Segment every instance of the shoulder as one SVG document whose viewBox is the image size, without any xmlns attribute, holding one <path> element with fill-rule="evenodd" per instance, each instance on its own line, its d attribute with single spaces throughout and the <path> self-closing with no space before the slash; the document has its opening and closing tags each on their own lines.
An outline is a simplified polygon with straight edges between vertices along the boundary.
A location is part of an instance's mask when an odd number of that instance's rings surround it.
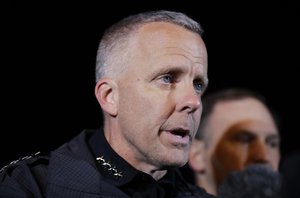
<svg viewBox="0 0 300 198">
<path fill-rule="evenodd" d="M 36 153 L 26 156 L 23 157 L 12 161 L 6 165 L 2 167 L 1 166 L 0 173 L 1 173 L 5 172 L 14 168 L 15 167 L 16 167 L 22 163 L 29 163 L 33 161 L 33 160 L 38 158 L 40 156 L 40 152 L 36 152 Z"/>
<path fill-rule="evenodd" d="M 18 169 L 20 167 L 24 167 L 33 168 L 39 166 L 47 165 L 49 161 L 49 159 L 48 155 L 41 155 L 41 153 L 40 152 L 36 152 L 36 153 L 22 157 L 11 162 L 4 166 L 0 169 L 0 174 L 9 173 L 13 172 L 14 169 Z"/>
<path fill-rule="evenodd" d="M 42 156 L 39 152 L 23 157 L 13 161 L 1 168 L 0 173 L 0 194 L 7 194 L 11 195 L 11 193 L 15 194 L 19 193 L 24 194 L 28 193 L 32 191 L 41 191 L 45 186 L 46 181 L 47 169 L 49 162 L 49 157 L 46 155 Z"/>
</svg>

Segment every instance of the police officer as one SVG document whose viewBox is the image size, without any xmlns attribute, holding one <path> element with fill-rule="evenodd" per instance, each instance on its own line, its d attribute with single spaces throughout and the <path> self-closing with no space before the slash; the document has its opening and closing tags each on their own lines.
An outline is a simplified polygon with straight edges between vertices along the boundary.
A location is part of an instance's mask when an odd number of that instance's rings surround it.
<svg viewBox="0 0 300 198">
<path fill-rule="evenodd" d="M 0 193 L 2 197 L 49 197 L 53 198 L 80 197 L 198 197 L 206 198 L 212 197 L 201 188 L 188 184 L 181 176 L 177 168 L 187 163 L 189 150 L 199 124 L 202 110 L 201 97 L 207 85 L 207 51 L 201 36 L 202 29 L 198 23 L 180 12 L 158 11 L 141 13 L 127 17 L 109 28 L 102 37 L 97 54 L 95 95 L 103 111 L 104 119 L 104 125 L 98 130 L 85 130 L 73 139 L 46 155 L 35 154 L 13 163 L 2 169 L 1 174 Z"/>
</svg>

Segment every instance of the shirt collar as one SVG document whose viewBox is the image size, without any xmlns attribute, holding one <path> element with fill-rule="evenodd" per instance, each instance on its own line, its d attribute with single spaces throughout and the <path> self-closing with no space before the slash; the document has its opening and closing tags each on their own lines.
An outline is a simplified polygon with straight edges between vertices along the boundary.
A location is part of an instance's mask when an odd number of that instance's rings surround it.
<svg viewBox="0 0 300 198">
<path fill-rule="evenodd" d="M 139 171 L 133 167 L 128 163 L 113 150 L 105 138 L 103 129 L 98 129 L 95 133 L 91 138 L 89 142 L 90 147 L 95 157 L 99 170 L 108 182 L 114 185 L 119 186 L 123 185 L 131 181 Z"/>
<path fill-rule="evenodd" d="M 93 136 L 90 138 L 89 143 L 91 149 L 95 157 L 99 170 L 104 177 L 110 183 L 117 186 L 121 186 L 126 184 L 138 178 L 147 178 L 148 181 L 150 177 L 154 180 L 151 176 L 138 170 L 133 167 L 114 151 L 109 144 L 104 136 L 104 132 L 102 128 L 98 129 Z M 156 182 L 167 184 L 175 185 L 176 179 L 176 170 L 170 169 L 165 176 Z"/>
</svg>

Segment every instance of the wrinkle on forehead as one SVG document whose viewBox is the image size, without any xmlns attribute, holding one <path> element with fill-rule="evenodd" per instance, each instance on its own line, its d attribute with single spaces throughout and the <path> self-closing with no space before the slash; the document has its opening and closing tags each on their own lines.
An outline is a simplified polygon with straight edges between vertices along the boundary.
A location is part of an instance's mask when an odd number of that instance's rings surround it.
<svg viewBox="0 0 300 198">
<path fill-rule="evenodd" d="M 139 29 L 137 33 L 137 37 L 138 43 L 142 46 L 148 47 L 149 44 L 158 46 L 162 48 L 170 49 L 174 48 L 175 50 L 180 48 L 182 50 L 187 54 L 189 54 L 189 59 L 193 58 L 206 59 L 206 48 L 204 43 L 202 39 L 199 35 L 184 28 L 180 26 L 169 23 L 163 22 L 155 22 L 151 23 L 148 23 L 144 25 Z M 194 54 L 196 53 L 200 52 L 200 54 Z"/>
<path fill-rule="evenodd" d="M 199 55 L 201 54 L 195 55 L 194 56 L 190 50 L 187 50 L 183 48 L 180 49 L 186 53 L 186 55 L 183 55 L 188 59 L 195 59 L 195 60 L 199 59 L 203 59 L 205 57 L 201 56 Z M 178 48 L 176 47 L 166 47 L 166 49 L 168 49 L 172 50 L 172 49 L 176 50 Z M 197 61 L 194 62 L 197 63 Z M 182 54 L 177 54 L 180 55 Z M 199 61 L 198 63 L 200 63 Z"/>
</svg>

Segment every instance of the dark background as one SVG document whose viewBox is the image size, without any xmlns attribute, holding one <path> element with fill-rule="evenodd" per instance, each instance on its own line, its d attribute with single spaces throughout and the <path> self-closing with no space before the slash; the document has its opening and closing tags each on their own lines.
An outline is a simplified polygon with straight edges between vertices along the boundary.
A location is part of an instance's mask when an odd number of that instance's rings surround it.
<svg viewBox="0 0 300 198">
<path fill-rule="evenodd" d="M 184 12 L 201 23 L 205 31 L 204 38 L 207 45 L 209 57 L 209 66 L 208 73 L 210 81 L 208 92 L 225 87 L 245 87 L 261 92 L 280 114 L 282 123 L 281 135 L 282 139 L 281 150 L 283 159 L 298 150 L 300 146 L 298 138 L 299 86 L 299 44 L 299 7 L 293 2 L 267 1 L 259 2 L 252 1 L 240 3 L 208 1 L 165 1 L 161 2 L 149 1 L 124 1 L 120 2 L 114 1 L 103 3 L 30 3 L 21 1 L 13 3 L 7 7 L 8 13 L 4 17 L 4 23 L 1 28 L 2 33 L 1 98 L 1 106 L 0 167 L 16 159 L 39 151 L 43 153 L 54 149 L 80 132 L 85 128 L 95 128 L 100 126 L 101 122 L 100 108 L 94 96 L 94 69 L 97 46 L 103 30 L 113 23 L 130 14 L 153 9 L 168 9 Z"/>
</svg>

